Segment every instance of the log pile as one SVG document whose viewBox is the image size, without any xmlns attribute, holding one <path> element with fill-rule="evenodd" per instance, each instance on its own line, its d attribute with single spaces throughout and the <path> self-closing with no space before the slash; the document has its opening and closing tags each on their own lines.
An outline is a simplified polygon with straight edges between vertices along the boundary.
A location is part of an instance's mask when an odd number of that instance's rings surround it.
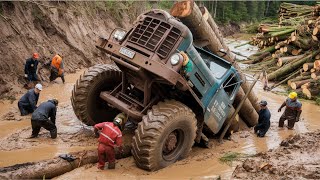
<svg viewBox="0 0 320 180">
<path fill-rule="evenodd" d="M 184 1 L 180 1 L 174 4 L 170 11 L 171 15 L 180 19 L 182 23 L 186 25 L 190 30 L 193 34 L 194 42 L 199 41 L 204 41 L 208 42 L 205 47 L 215 54 L 223 56 L 219 50 L 224 49 L 228 52 L 224 57 L 227 61 L 231 62 L 236 69 L 238 70 L 240 75 L 243 82 L 240 89 L 235 98 L 234 107 L 238 105 L 244 97 L 245 93 L 249 91 L 250 85 L 246 79 L 239 66 L 235 61 L 235 59 L 231 52 L 225 43 L 224 43 L 222 35 L 211 15 L 210 15 L 205 7 L 198 7 L 196 3 L 192 0 L 186 0 Z M 248 97 L 245 101 L 239 113 L 240 117 L 251 127 L 257 124 L 258 116 L 257 111 L 259 110 L 258 99 L 256 95 L 252 91 Z"/>
<path fill-rule="evenodd" d="M 265 69 L 268 73 L 268 80 L 280 80 L 280 83 L 287 83 L 290 88 L 298 92 L 300 92 L 310 99 L 319 95 L 320 65 L 320 13 L 320 5 L 315 6 L 299 5 L 288 3 L 282 3 L 279 10 L 279 24 L 261 24 L 258 29 L 259 33 L 252 38 L 252 43 L 260 48 L 260 52 L 250 56 L 244 63 L 251 64 L 248 68 L 255 70 Z"/>
</svg>

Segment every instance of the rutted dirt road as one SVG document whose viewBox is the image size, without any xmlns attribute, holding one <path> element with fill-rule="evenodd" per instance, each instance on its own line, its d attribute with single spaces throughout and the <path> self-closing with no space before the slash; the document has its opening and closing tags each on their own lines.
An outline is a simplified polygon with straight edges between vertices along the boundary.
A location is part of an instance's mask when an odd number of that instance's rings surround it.
<svg viewBox="0 0 320 180">
<path fill-rule="evenodd" d="M 287 96 L 273 94 L 269 92 L 263 92 L 261 84 L 257 83 L 255 90 L 260 99 L 268 100 L 268 106 L 272 114 L 271 121 L 271 127 L 265 138 L 257 138 L 252 132 L 252 130 L 234 134 L 232 136 L 231 141 L 226 141 L 222 144 L 218 144 L 215 140 L 211 140 L 212 148 L 205 149 L 194 147 L 189 157 L 157 172 L 149 172 L 136 168 L 132 157 L 122 159 L 117 161 L 117 168 L 111 171 L 109 170 L 101 171 L 96 168 L 96 165 L 88 165 L 76 169 L 57 178 L 58 179 L 104 179 L 108 178 L 117 179 L 129 178 L 148 179 L 170 178 L 179 179 L 215 178 L 220 176 L 224 179 L 229 179 L 236 165 L 230 166 L 219 162 L 219 158 L 228 152 L 236 152 L 248 154 L 254 154 L 267 151 L 278 147 L 281 141 L 291 135 L 313 131 L 320 128 L 320 122 L 317 117 L 320 111 L 320 107 L 308 102 L 302 101 L 303 107 L 302 120 L 296 124 L 295 129 L 291 131 L 284 129 L 278 129 L 277 124 L 281 113 L 277 112 L 278 107 Z M 7 100 L 1 104 L 0 115 L 1 119 L 0 124 L 2 130 L 0 133 L 0 167 L 12 165 L 25 162 L 41 160 L 51 158 L 59 154 L 88 149 L 96 149 L 97 141 L 93 136 L 91 128 L 84 125 L 78 121 L 73 112 L 70 101 L 71 91 L 76 80 L 83 71 L 72 74 L 66 75 L 66 84 L 62 84 L 59 79 L 48 87 L 45 87 L 40 96 L 39 103 L 54 97 L 60 99 L 57 116 L 58 138 L 54 140 L 50 139 L 48 131 L 42 130 L 38 139 L 26 139 L 31 135 L 30 116 L 21 118 L 18 113 L 16 100 L 12 105 Z M 8 115 L 7 112 L 13 112 Z"/>
</svg>

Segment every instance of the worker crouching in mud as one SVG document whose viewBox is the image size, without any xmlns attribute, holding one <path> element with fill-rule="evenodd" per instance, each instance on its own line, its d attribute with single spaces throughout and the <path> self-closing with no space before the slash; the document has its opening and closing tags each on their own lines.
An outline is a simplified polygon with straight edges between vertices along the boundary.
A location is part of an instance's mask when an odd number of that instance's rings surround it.
<svg viewBox="0 0 320 180">
<path fill-rule="evenodd" d="M 105 122 L 97 124 L 94 127 L 94 131 L 97 137 L 98 136 L 99 136 L 98 155 L 98 169 L 99 169 L 103 170 L 105 166 L 105 162 L 107 159 L 108 163 L 108 169 L 115 169 L 115 147 L 118 147 L 119 153 L 123 154 L 122 138 L 122 134 L 121 130 L 123 125 L 125 124 L 126 118 L 124 114 L 125 113 L 120 113 L 114 118 L 113 122 Z"/>
<path fill-rule="evenodd" d="M 295 122 L 297 122 L 299 121 L 302 110 L 301 109 L 302 105 L 300 101 L 298 100 L 297 99 L 297 93 L 295 92 L 291 92 L 288 97 L 278 110 L 279 113 L 283 107 L 286 107 L 284 112 L 280 118 L 279 121 L 279 127 L 281 127 L 281 129 L 284 125 L 284 121 L 287 120 L 288 120 L 288 129 L 292 130 L 294 126 Z"/>
<path fill-rule="evenodd" d="M 18 107 L 20 111 L 22 117 L 23 116 L 24 116 L 34 112 L 36 110 L 37 106 L 36 107 L 39 97 L 40 93 L 42 90 L 42 86 L 41 84 L 37 84 L 34 89 L 28 90 L 28 92 L 22 96 L 18 102 Z"/>
<path fill-rule="evenodd" d="M 49 131 L 50 131 L 51 138 L 54 139 L 57 137 L 57 129 L 55 124 L 56 120 L 56 113 L 57 109 L 58 101 L 57 99 L 51 99 L 53 100 L 49 100 L 46 102 L 41 103 L 37 109 L 33 112 L 31 121 L 32 127 L 32 134 L 30 138 L 36 138 L 38 135 L 42 126 L 44 128 Z"/>
</svg>

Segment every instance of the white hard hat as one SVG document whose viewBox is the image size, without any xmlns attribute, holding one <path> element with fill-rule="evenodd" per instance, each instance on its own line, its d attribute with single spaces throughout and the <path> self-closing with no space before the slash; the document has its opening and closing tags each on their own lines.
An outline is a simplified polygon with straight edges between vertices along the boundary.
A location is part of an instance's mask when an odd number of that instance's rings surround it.
<svg viewBox="0 0 320 180">
<path fill-rule="evenodd" d="M 36 84 L 35 88 L 36 88 L 41 91 L 42 91 L 42 85 L 38 83 L 39 84 Z"/>
</svg>

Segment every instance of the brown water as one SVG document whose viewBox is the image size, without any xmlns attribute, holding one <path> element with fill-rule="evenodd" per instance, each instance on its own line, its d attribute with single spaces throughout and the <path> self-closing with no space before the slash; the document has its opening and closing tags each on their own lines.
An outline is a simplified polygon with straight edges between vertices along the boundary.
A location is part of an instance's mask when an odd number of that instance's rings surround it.
<svg viewBox="0 0 320 180">
<path fill-rule="evenodd" d="M 31 123 L 30 121 L 31 115 L 25 116 L 19 121 L 0 121 L 0 139 L 2 140 L 0 154 L 0 167 L 13 165 L 19 163 L 42 160 L 51 158 L 60 154 L 79 151 L 96 148 L 95 146 L 74 146 L 68 142 L 68 136 L 71 136 L 79 131 L 84 126 L 76 118 L 71 107 L 70 99 L 71 93 L 74 83 L 83 72 L 83 70 L 74 74 L 66 75 L 66 84 L 62 84 L 60 79 L 56 80 L 56 83 L 50 84 L 49 87 L 44 87 L 43 91 L 41 92 L 38 104 L 52 98 L 57 98 L 59 101 L 57 116 L 57 120 L 58 134 L 64 134 L 55 140 L 46 137 L 42 138 L 41 135 L 45 133 L 47 137 L 49 133 L 45 130 L 41 131 L 38 139 L 31 140 L 25 139 L 31 135 Z M 0 105 L 0 117 L 9 111 L 15 112 L 15 116 L 19 116 L 17 105 L 17 100 L 11 104 L 9 101 L 3 101 Z M 16 138 L 10 138 L 14 136 L 19 136 Z M 21 97 L 17 97 L 18 100 Z"/>
</svg>

